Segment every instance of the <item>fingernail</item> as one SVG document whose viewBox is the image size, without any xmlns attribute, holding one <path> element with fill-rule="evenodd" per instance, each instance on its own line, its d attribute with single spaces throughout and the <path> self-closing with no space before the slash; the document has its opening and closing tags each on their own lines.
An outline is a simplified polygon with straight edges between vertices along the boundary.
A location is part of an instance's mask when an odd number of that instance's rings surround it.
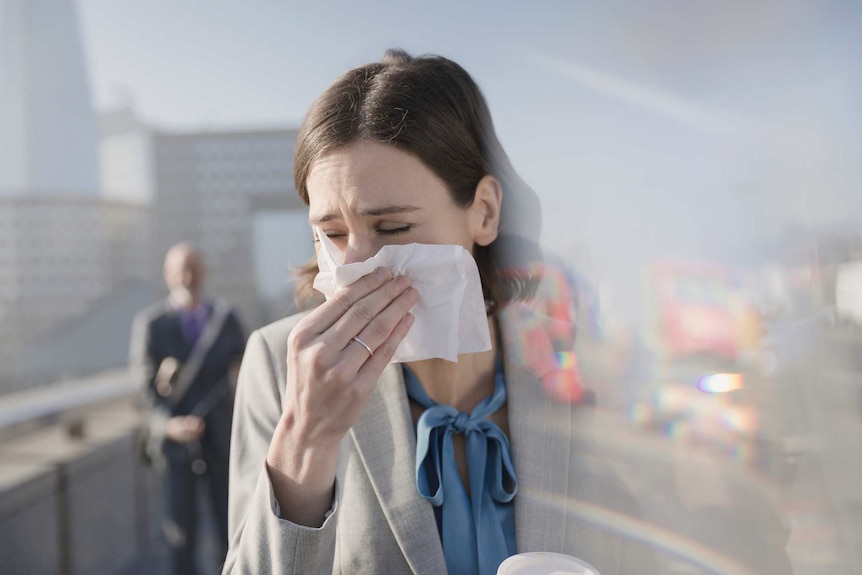
<svg viewBox="0 0 862 575">
<path fill-rule="evenodd" d="M 406 289 L 410 284 L 410 279 L 405 276 L 399 276 L 396 280 L 396 287 L 399 289 Z"/>
<path fill-rule="evenodd" d="M 378 267 L 374 272 L 376 279 L 383 281 L 387 280 L 391 277 L 391 273 L 388 269 L 383 267 Z"/>
<path fill-rule="evenodd" d="M 408 291 L 408 295 L 409 299 L 413 302 L 418 302 L 419 298 L 419 291 L 414 288 L 410 288 Z"/>
</svg>

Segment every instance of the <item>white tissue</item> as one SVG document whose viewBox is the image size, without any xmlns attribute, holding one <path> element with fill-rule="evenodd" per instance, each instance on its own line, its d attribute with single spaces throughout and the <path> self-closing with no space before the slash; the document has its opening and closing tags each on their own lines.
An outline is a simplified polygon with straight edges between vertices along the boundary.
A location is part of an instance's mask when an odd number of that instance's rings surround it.
<svg viewBox="0 0 862 575">
<path fill-rule="evenodd" d="M 321 244 L 318 254 L 319 274 L 314 278 L 313 287 L 330 299 L 339 288 L 345 287 L 379 267 L 388 268 L 394 276 L 403 275 L 409 277 L 412 285 L 419 293 L 419 299 L 411 311 L 416 320 L 397 350 L 391 362 L 404 362 L 435 358 L 457 362 L 459 353 L 473 353 L 491 350 L 491 344 L 484 299 L 478 268 L 470 253 L 460 245 L 442 245 L 414 244 L 385 246 L 374 256 L 362 262 L 343 265 L 343 254 L 321 230 L 316 229 Z"/>
</svg>

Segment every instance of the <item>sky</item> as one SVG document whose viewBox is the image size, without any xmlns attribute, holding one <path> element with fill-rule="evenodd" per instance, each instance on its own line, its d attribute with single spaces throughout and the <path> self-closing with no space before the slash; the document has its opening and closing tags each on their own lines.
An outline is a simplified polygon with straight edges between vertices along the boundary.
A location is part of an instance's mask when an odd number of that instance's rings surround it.
<svg viewBox="0 0 862 575">
<path fill-rule="evenodd" d="M 862 126 L 862 46 L 862 10 L 854 2 L 691 2 L 686 0 L 611 2 L 558 1 L 514 2 L 294 2 L 269 0 L 77 0 L 93 97 L 99 111 L 130 104 L 147 122 L 168 129 L 297 126 L 313 99 L 343 71 L 378 59 L 388 47 L 401 47 L 414 54 L 437 53 L 456 60 L 472 74 L 487 97 L 499 136 L 514 164 L 543 200 L 545 244 L 593 277 L 621 286 L 635 284 L 645 264 L 658 258 L 705 259 L 742 265 L 751 264 L 762 244 L 777 238 L 788 225 L 814 226 L 862 220 L 862 169 L 856 164 L 861 145 L 855 126 Z"/>
</svg>

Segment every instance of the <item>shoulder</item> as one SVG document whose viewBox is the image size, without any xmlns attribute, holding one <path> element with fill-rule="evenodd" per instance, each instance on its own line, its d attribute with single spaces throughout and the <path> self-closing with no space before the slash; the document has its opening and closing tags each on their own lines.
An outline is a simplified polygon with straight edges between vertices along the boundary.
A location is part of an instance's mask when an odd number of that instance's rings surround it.
<svg viewBox="0 0 862 575">
<path fill-rule="evenodd" d="M 208 307 L 212 316 L 221 316 L 225 317 L 226 321 L 240 324 L 240 314 L 238 308 L 226 299 L 220 298 L 214 298 L 206 301 Z"/>
<path fill-rule="evenodd" d="M 287 340 L 290 334 L 304 314 L 297 314 L 269 324 L 252 332 L 245 347 L 237 387 L 237 399 L 240 405 L 280 405 L 283 385 L 286 375 Z"/>
<path fill-rule="evenodd" d="M 166 300 L 160 300 L 141 310 L 134 316 L 134 323 L 138 325 L 146 325 L 151 324 L 161 318 L 166 316 L 172 311 L 169 302 Z"/>
<path fill-rule="evenodd" d="M 237 316 L 238 312 L 237 308 L 232 303 L 225 299 L 221 298 L 212 298 L 204 300 L 204 303 L 209 309 L 211 313 L 223 313 L 230 316 Z"/>
<path fill-rule="evenodd" d="M 286 356 L 286 347 L 289 336 L 297 324 L 308 312 L 301 312 L 274 322 L 256 330 L 252 334 L 250 340 L 258 340 L 268 349 L 271 355 L 276 356 Z"/>
</svg>

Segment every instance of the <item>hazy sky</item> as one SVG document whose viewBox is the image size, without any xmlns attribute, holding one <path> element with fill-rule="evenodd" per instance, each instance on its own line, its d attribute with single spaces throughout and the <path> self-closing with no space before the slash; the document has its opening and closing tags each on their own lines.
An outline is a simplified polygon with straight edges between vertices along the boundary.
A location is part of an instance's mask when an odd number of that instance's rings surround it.
<svg viewBox="0 0 862 575">
<path fill-rule="evenodd" d="M 592 273 L 622 283 L 634 280 L 640 263 L 656 257 L 693 257 L 742 261 L 755 241 L 772 236 L 787 222 L 814 224 L 862 216 L 858 126 L 862 126 L 862 59 L 860 10 L 855 2 L 689 2 L 583 2 L 572 0 L 533 2 L 333 2 L 299 3 L 271 0 L 78 0 L 94 97 L 100 110 L 131 101 L 143 118 L 164 128 L 296 125 L 311 102 L 340 72 L 379 58 L 387 47 L 399 46 L 413 53 L 438 53 L 457 60 L 476 78 L 488 99 L 502 141 L 517 168 L 543 199 L 546 242 Z"/>
</svg>

